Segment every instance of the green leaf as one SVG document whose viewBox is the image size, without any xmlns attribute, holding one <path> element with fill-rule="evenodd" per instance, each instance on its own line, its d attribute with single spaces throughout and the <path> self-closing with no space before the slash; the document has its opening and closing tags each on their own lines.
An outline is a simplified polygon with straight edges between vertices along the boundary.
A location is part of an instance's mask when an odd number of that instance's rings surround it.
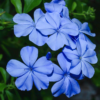
<svg viewBox="0 0 100 100">
<path fill-rule="evenodd" d="M 14 100 L 13 95 L 11 92 L 6 90 L 6 93 L 8 100 Z"/>
<path fill-rule="evenodd" d="M 2 91 L 6 88 L 6 84 L 4 83 L 0 83 L 0 92 L 4 92 Z"/>
<path fill-rule="evenodd" d="M 10 57 L 11 57 L 11 55 L 7 48 L 3 45 L 1 45 L 2 48 L 6 54 Z"/>
<path fill-rule="evenodd" d="M 4 100 L 4 97 L 2 93 L 1 96 L 0 94 L 1 100 Z"/>
<path fill-rule="evenodd" d="M 4 55 L 0 54 L 0 60 L 4 57 L 2 56 Z"/>
<path fill-rule="evenodd" d="M 24 6 L 24 11 L 22 12 L 27 13 L 33 9 L 40 4 L 42 0 L 24 0 L 25 5 Z"/>
<path fill-rule="evenodd" d="M 10 11 L 10 0 L 4 0 L 4 2 L 0 4 L 0 8 L 3 8 L 8 14 Z"/>
<path fill-rule="evenodd" d="M 13 16 L 11 14 L 7 13 L 2 9 L 0 7 L 0 13 L 4 13 L 0 16 L 0 20 L 5 21 L 11 21 L 12 23 L 12 20 Z"/>
<path fill-rule="evenodd" d="M 17 13 L 22 13 L 22 5 L 21 0 L 11 0 L 11 2 L 15 7 Z M 28 1 L 29 0 L 27 0 L 27 1 Z"/>
<path fill-rule="evenodd" d="M 72 11 L 74 11 L 76 9 L 77 5 L 77 3 L 75 2 L 73 2 L 72 7 Z"/>
<path fill-rule="evenodd" d="M 4 68 L 0 67 L 0 72 L 3 78 L 4 82 L 5 84 L 6 82 L 6 72 Z"/>
</svg>

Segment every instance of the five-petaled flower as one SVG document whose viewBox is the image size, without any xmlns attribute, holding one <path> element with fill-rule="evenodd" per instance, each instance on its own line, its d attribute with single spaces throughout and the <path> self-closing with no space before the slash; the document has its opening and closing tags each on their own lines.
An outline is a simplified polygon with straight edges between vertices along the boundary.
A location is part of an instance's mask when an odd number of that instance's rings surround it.
<svg viewBox="0 0 100 100">
<path fill-rule="evenodd" d="M 94 74 L 95 70 L 94 72 L 94 68 L 88 63 L 94 64 L 98 62 L 97 61 L 96 52 L 94 50 L 87 48 L 87 44 L 86 41 L 82 40 L 84 39 L 81 39 L 77 40 L 76 46 L 77 44 L 77 49 L 72 49 L 68 47 L 65 47 L 63 50 L 64 55 L 70 60 L 71 60 L 71 68 L 70 72 L 74 74 L 79 75 L 82 70 L 82 74 L 89 78 L 92 78 Z"/>
<path fill-rule="evenodd" d="M 58 60 L 58 62 L 61 67 L 61 69 L 55 64 L 53 64 L 54 68 L 54 71 L 52 76 L 48 78 L 50 79 L 49 80 L 53 82 L 57 81 L 58 82 L 54 84 L 51 90 L 54 97 L 55 96 L 56 97 L 63 93 L 64 94 L 68 97 L 70 97 L 76 94 L 80 93 L 80 87 L 78 83 L 71 75 L 70 71 L 71 63 L 66 60 L 62 53 L 60 53 L 57 58 Z"/>
<path fill-rule="evenodd" d="M 33 82 L 38 90 L 45 89 L 47 89 L 49 85 L 49 81 L 48 76 L 49 75 L 52 73 L 53 69 L 52 63 L 49 59 L 48 61 L 47 58 L 45 56 L 40 58 L 36 61 L 36 60 L 38 56 L 38 49 L 34 47 L 26 46 L 25 48 L 24 46 L 21 50 L 20 54 L 22 59 L 25 64 L 24 64 L 19 61 L 13 59 L 8 62 L 7 67 L 7 71 L 10 75 L 14 77 L 18 77 L 15 82 L 16 87 L 20 90 L 24 90 L 22 91 L 26 90 L 28 91 L 32 89 L 33 84 Z"/>
<path fill-rule="evenodd" d="M 35 9 L 34 16 L 35 23 L 33 20 L 29 15 L 24 13 L 20 14 L 16 14 L 13 19 L 14 22 L 18 24 L 14 25 L 14 33 L 16 37 L 26 36 L 29 35 L 29 40 L 35 44 L 39 46 L 41 46 L 45 44 L 48 38 L 48 36 L 44 36 L 37 28 L 37 26 L 36 26 L 38 21 L 39 21 L 40 18 L 44 16 L 44 13 L 40 10 L 42 9 L 37 9 L 36 11 Z"/>
</svg>

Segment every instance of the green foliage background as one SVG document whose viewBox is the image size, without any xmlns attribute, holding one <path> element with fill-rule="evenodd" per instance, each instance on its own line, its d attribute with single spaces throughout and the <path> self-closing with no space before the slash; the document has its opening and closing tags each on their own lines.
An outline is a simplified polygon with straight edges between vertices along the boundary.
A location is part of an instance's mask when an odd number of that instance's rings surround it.
<svg viewBox="0 0 100 100">
<path fill-rule="evenodd" d="M 51 93 L 51 90 L 50 90 L 53 84 L 54 83 L 50 83 L 49 89 L 42 91 L 38 92 L 34 85 L 32 90 L 28 92 L 26 90 L 25 92 L 21 91 L 20 91 L 15 87 L 14 82 L 16 78 L 11 77 L 6 71 L 6 66 L 7 62 L 11 59 L 16 59 L 21 61 L 20 55 L 20 51 L 22 47 L 29 45 L 30 46 L 34 46 L 38 48 L 39 50 L 39 57 L 46 55 L 46 54 L 49 50 L 52 54 L 52 58 L 51 60 L 56 63 L 57 63 L 56 58 L 57 54 L 60 53 L 61 49 L 56 52 L 54 52 L 49 49 L 47 45 L 46 44 L 42 47 L 38 47 L 29 41 L 28 36 L 26 37 L 16 38 L 14 35 L 13 29 L 13 25 L 15 24 L 12 20 L 13 16 L 17 13 L 27 13 L 31 15 L 33 18 L 33 13 L 36 8 L 41 8 L 45 13 L 44 6 L 44 2 L 50 2 L 50 0 L 1 0 L 0 3 L 0 100 L 52 100 L 54 99 Z M 99 88 L 100 86 L 100 76 L 99 78 L 100 72 L 100 59 L 99 61 L 100 55 L 100 32 L 100 24 L 99 26 L 100 20 L 100 10 L 99 12 L 100 6 L 100 0 L 64 0 L 66 1 L 66 5 L 69 9 L 70 17 L 73 18 L 77 18 L 82 22 L 83 22 L 87 21 L 93 33 L 94 32 L 95 32 L 97 36 L 94 38 L 89 37 L 97 46 L 96 50 L 98 58 L 98 63 L 95 65 L 94 66 L 96 72 L 93 78 L 92 77 L 92 82 L 95 86 Z"/>
</svg>

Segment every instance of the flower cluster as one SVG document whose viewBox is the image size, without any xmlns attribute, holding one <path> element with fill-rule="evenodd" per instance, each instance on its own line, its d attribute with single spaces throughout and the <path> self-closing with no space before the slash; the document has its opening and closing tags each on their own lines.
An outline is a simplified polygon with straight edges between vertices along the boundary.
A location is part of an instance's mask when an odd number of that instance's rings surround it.
<svg viewBox="0 0 100 100">
<path fill-rule="evenodd" d="M 26 64 L 24 64 L 19 61 L 13 59 L 8 62 L 7 67 L 7 71 L 10 75 L 14 77 L 18 77 L 16 81 L 15 80 L 15 84 L 18 89 L 23 91 L 26 90 L 28 91 L 32 89 L 33 84 L 33 82 L 36 87 L 39 90 L 43 89 L 47 89 L 49 85 L 49 82 L 56 82 L 53 86 L 51 90 L 52 94 L 56 97 L 62 94 L 64 94 L 68 97 L 70 97 L 76 94 L 80 93 L 80 87 L 77 81 L 75 80 L 81 80 L 85 77 L 92 78 L 94 74 L 94 68 L 90 65 L 97 63 L 97 60 L 96 53 L 94 50 L 96 46 L 96 45 L 92 43 L 86 35 L 90 36 L 95 37 L 95 33 L 91 33 L 90 29 L 87 22 L 85 22 L 82 24 L 79 20 L 75 18 L 71 19 L 69 16 L 69 12 L 64 0 L 53 0 L 49 3 L 44 4 L 46 12 L 47 13 L 43 13 L 41 9 L 36 9 L 34 13 L 34 22 L 33 20 L 29 15 L 24 13 L 20 14 L 16 14 L 13 19 L 13 21 L 17 24 L 15 25 L 14 26 L 14 33 L 16 37 L 26 36 L 29 35 L 29 40 L 38 46 L 42 46 L 46 43 L 51 49 L 51 50 L 55 51 L 61 48 L 63 48 L 61 53 L 58 54 L 57 59 L 60 66 L 60 67 L 52 62 L 51 60 L 50 62 L 51 55 L 50 51 L 46 56 L 39 58 L 36 62 L 36 60 L 38 56 L 38 49 L 32 46 L 27 46 L 22 48 L 20 52 L 21 57 L 23 61 Z"/>
</svg>

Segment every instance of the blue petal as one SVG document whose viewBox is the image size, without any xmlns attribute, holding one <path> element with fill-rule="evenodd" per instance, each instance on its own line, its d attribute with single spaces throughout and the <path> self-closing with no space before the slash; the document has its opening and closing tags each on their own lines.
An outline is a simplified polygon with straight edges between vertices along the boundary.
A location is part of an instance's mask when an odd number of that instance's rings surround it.
<svg viewBox="0 0 100 100">
<path fill-rule="evenodd" d="M 38 73 L 37 74 L 35 73 L 37 75 L 32 75 L 33 76 L 34 83 L 36 87 L 40 91 L 41 89 L 47 89 L 49 85 L 48 81 L 47 76 L 42 74 L 40 75 Z M 40 80 L 40 78 L 42 79 Z M 44 79 L 46 79 L 45 81 Z M 44 79 L 43 79 L 44 76 Z M 42 81 L 41 80 L 42 80 Z"/>
<path fill-rule="evenodd" d="M 33 30 L 32 32 L 29 36 L 29 40 L 35 44 L 39 46 L 43 46 L 46 42 L 48 38 L 47 36 L 43 36 L 38 30 L 34 29 Z"/>
<path fill-rule="evenodd" d="M 16 24 L 18 25 L 14 25 L 14 33 L 16 37 L 26 36 L 31 33 L 34 28 L 34 26 L 33 25 L 25 24 Z"/>
<path fill-rule="evenodd" d="M 13 59 L 11 60 L 7 63 L 6 69 L 9 74 L 14 77 L 18 77 L 23 75 L 24 74 L 28 72 L 27 67 L 28 69 L 28 67 L 19 61 Z"/>
<path fill-rule="evenodd" d="M 76 43 L 72 40 L 71 36 L 70 36 L 66 34 L 67 35 L 65 35 L 68 40 L 69 44 L 68 46 L 69 46 L 73 49 L 77 48 L 76 47 Z"/>
<path fill-rule="evenodd" d="M 65 45 L 68 45 L 68 42 L 64 34 L 60 33 L 56 33 L 52 35 L 48 38 L 47 43 L 50 48 L 55 51 L 61 48 Z"/>
<path fill-rule="evenodd" d="M 46 16 L 46 19 L 49 23 L 52 27 L 53 25 L 53 29 L 58 29 L 60 27 L 61 19 L 59 14 L 55 12 L 53 13 L 46 13 L 45 18 Z"/>
<path fill-rule="evenodd" d="M 50 53 L 49 51 L 46 55 L 47 60 L 50 60 L 52 57 L 51 51 Z"/>
<path fill-rule="evenodd" d="M 80 61 L 77 65 L 70 69 L 70 73 L 72 74 L 79 75 L 80 74 L 82 70 L 82 65 Z"/>
<path fill-rule="evenodd" d="M 81 93 L 80 92 L 80 87 L 77 81 L 70 77 L 68 78 L 69 80 L 69 83 L 67 79 L 67 83 L 68 85 L 67 86 L 69 87 L 67 87 L 65 92 L 66 96 L 70 98 L 71 97 L 74 95 Z"/>
<path fill-rule="evenodd" d="M 50 13 L 55 12 L 60 13 L 62 10 L 63 6 L 61 5 L 60 5 L 53 3 L 44 3 L 45 9 L 45 10 Z"/>
<path fill-rule="evenodd" d="M 13 21 L 16 23 L 21 24 L 34 24 L 33 19 L 27 14 L 23 13 L 21 14 L 17 14 L 13 17 Z"/>
<path fill-rule="evenodd" d="M 85 40 L 87 42 L 87 46 L 89 49 L 93 49 L 93 51 L 96 47 L 96 45 L 92 43 L 88 37 L 82 33 L 80 33 L 79 36 L 79 38 Z"/>
<path fill-rule="evenodd" d="M 49 81 L 53 82 L 61 80 L 63 77 L 64 72 L 63 74 L 63 72 L 58 65 L 54 64 L 53 63 L 54 71 L 53 69 L 53 73 L 50 77 L 49 75 Z"/>
<path fill-rule="evenodd" d="M 77 49 L 79 56 L 83 56 L 87 49 L 87 42 L 85 40 L 81 39 L 79 39 L 78 41 L 77 39 L 76 46 L 77 44 Z"/>
<path fill-rule="evenodd" d="M 43 74 L 50 75 L 52 73 L 53 69 L 53 64 L 49 59 L 48 61 L 46 57 L 42 57 L 40 58 L 36 61 L 36 62 L 33 67 L 34 67 L 34 70 L 38 72 Z"/>
<path fill-rule="evenodd" d="M 53 29 L 53 25 L 52 27 L 46 20 L 45 17 L 41 17 L 37 23 L 36 25 L 36 29 L 37 29 L 44 35 L 49 35 L 55 33 L 55 30 Z"/>
<path fill-rule="evenodd" d="M 67 60 L 61 52 L 57 57 L 58 62 L 61 67 L 64 73 L 65 72 L 66 73 L 67 71 L 68 73 L 71 66 L 71 63 L 68 61 Z"/>
<path fill-rule="evenodd" d="M 80 59 L 73 59 L 71 62 L 71 66 L 73 67 L 79 64 L 80 63 Z"/>
<path fill-rule="evenodd" d="M 75 79 L 80 80 L 84 79 L 85 76 L 82 74 L 82 72 L 78 75 L 70 74 L 71 77 Z"/>
<path fill-rule="evenodd" d="M 62 89 L 61 88 L 64 83 L 64 78 L 58 82 L 54 84 L 51 90 L 51 91 L 54 97 L 55 96 L 56 97 L 63 93 L 64 93 L 65 89 L 66 88 Z"/>
<path fill-rule="evenodd" d="M 62 18 L 61 21 L 61 26 L 62 24 L 60 31 L 61 32 L 65 34 L 68 34 L 72 36 L 75 36 L 79 34 L 78 30 L 78 26 L 74 23 L 69 20 L 71 19 L 66 18 Z"/>
<path fill-rule="evenodd" d="M 78 57 L 78 53 L 77 50 L 73 50 L 66 47 L 63 49 L 63 52 L 67 58 L 71 60 L 76 59 L 80 58 Z"/>
<path fill-rule="evenodd" d="M 82 32 L 90 36 L 95 37 L 95 33 L 91 33 L 90 29 L 87 22 L 83 23 L 81 28 L 80 31 L 81 32 Z"/>
<path fill-rule="evenodd" d="M 66 4 L 64 0 L 53 0 L 50 2 L 55 3 L 57 3 L 61 5 L 65 6 Z"/>
<path fill-rule="evenodd" d="M 82 63 L 82 72 L 86 77 L 91 78 L 92 78 L 95 72 L 94 68 L 88 63 L 89 62 L 84 61 Z"/>
<path fill-rule="evenodd" d="M 35 10 L 34 13 L 34 18 L 36 24 L 38 20 L 44 15 L 43 11 L 39 8 Z"/>
<path fill-rule="evenodd" d="M 68 8 L 64 6 L 63 8 L 62 15 L 63 13 L 62 17 L 70 18 L 69 17 L 69 12 Z"/>
<path fill-rule="evenodd" d="M 38 49 L 32 46 L 25 46 L 27 47 L 23 47 L 20 52 L 21 57 L 23 61 L 28 67 L 32 67 L 36 60 L 38 56 Z"/>
<path fill-rule="evenodd" d="M 33 83 L 32 73 L 30 72 L 29 72 L 24 75 L 18 78 L 17 79 L 15 82 L 16 87 L 20 90 L 25 91 L 25 90 L 30 91 L 32 89 Z"/>
<path fill-rule="evenodd" d="M 88 49 L 83 56 L 82 60 L 84 60 L 92 64 L 96 64 L 98 60 L 96 54 L 96 52 L 90 49 Z"/>
<path fill-rule="evenodd" d="M 93 49 L 93 51 L 96 47 L 96 45 L 90 41 L 90 39 L 86 36 L 85 36 L 88 46 L 89 49 Z"/>
<path fill-rule="evenodd" d="M 78 19 L 74 18 L 73 17 L 72 22 L 75 23 L 77 25 L 79 30 L 81 29 L 82 25 L 82 24 Z"/>
</svg>

